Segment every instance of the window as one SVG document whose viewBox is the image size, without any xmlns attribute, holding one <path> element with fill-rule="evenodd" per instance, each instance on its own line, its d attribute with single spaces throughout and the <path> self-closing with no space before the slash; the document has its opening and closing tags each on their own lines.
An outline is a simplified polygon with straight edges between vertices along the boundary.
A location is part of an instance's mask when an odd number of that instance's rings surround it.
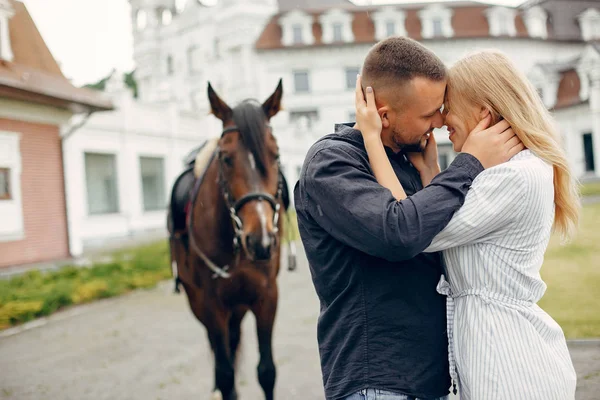
<svg viewBox="0 0 600 400">
<path fill-rule="evenodd" d="M 343 40 L 343 36 L 342 31 L 343 27 L 341 23 L 334 23 L 333 26 L 333 41 L 336 42 L 342 42 Z"/>
<path fill-rule="evenodd" d="M 294 73 L 294 84 L 295 92 L 298 93 L 306 93 L 310 91 L 309 79 L 309 75 L 308 72 L 304 71 L 297 71 L 295 72 Z"/>
<path fill-rule="evenodd" d="M 172 21 L 172 14 L 171 10 L 167 9 L 163 9 L 165 10 L 162 10 L 161 19 L 163 25 L 170 25 Z"/>
<path fill-rule="evenodd" d="M 213 52 L 214 56 L 216 59 L 220 59 L 220 42 L 218 38 L 215 38 L 213 42 Z"/>
<path fill-rule="evenodd" d="M 136 15 L 136 25 L 138 30 L 141 31 L 145 29 L 147 25 L 148 21 L 148 16 L 146 11 L 144 10 L 138 10 L 137 14 Z"/>
<path fill-rule="evenodd" d="M 594 147 L 593 142 L 593 138 L 591 133 L 583 133 L 583 139 L 585 170 L 587 172 L 594 172 L 595 170 Z"/>
<path fill-rule="evenodd" d="M 174 72 L 173 58 L 170 54 L 166 59 L 166 63 L 167 75 L 171 76 Z"/>
<path fill-rule="evenodd" d="M 351 68 L 346 68 L 346 88 L 349 89 L 354 89 L 356 86 L 357 75 L 359 74 L 360 70 L 358 67 L 349 67 Z"/>
<path fill-rule="evenodd" d="M 309 129 L 313 127 L 314 123 L 318 121 L 319 117 L 317 110 L 302 110 L 298 111 L 290 111 L 290 122 L 298 126 L 298 128 L 305 128 Z"/>
<path fill-rule="evenodd" d="M 389 36 L 387 37 L 396 35 L 396 25 L 394 21 L 386 21 L 386 35 Z"/>
<path fill-rule="evenodd" d="M 85 167 L 87 190 L 88 211 L 90 215 L 99 214 L 117 213 L 119 210 L 116 167 L 116 155 L 108 154 L 85 153 Z"/>
<path fill-rule="evenodd" d="M 442 37 L 443 35 L 442 25 L 442 21 L 440 18 L 436 18 L 432 20 L 433 32 L 433 37 Z"/>
<path fill-rule="evenodd" d="M 509 34 L 509 21 L 507 16 L 505 15 L 499 15 L 498 18 L 498 36 L 508 36 Z"/>
<path fill-rule="evenodd" d="M 12 194 L 10 182 L 10 174 L 11 170 L 8 168 L 0 168 L 0 200 L 12 200 Z"/>
<path fill-rule="evenodd" d="M 165 198 L 164 171 L 164 161 L 162 158 L 148 157 L 140 157 L 140 165 L 142 189 L 144 211 L 151 211 L 164 209 L 166 205 Z"/>
<path fill-rule="evenodd" d="M 195 46 L 191 46 L 187 51 L 188 71 L 190 74 L 195 73 L 200 71 L 201 56 L 201 52 L 199 47 Z"/>
<path fill-rule="evenodd" d="M 293 44 L 302 44 L 303 42 L 303 32 L 302 25 L 298 24 L 296 24 L 292 26 L 293 38 Z"/>
</svg>

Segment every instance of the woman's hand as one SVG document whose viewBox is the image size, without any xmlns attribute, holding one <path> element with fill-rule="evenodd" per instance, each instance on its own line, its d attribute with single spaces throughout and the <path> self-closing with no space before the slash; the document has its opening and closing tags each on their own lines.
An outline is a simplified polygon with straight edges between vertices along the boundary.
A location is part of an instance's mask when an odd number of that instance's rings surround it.
<svg viewBox="0 0 600 400">
<path fill-rule="evenodd" d="M 363 95 L 361 78 L 358 74 L 356 84 L 355 98 L 356 118 L 356 122 L 365 142 L 373 140 L 381 140 L 382 123 L 381 118 L 378 113 L 373 90 L 370 86 L 366 88 L 366 99 Z"/>
</svg>

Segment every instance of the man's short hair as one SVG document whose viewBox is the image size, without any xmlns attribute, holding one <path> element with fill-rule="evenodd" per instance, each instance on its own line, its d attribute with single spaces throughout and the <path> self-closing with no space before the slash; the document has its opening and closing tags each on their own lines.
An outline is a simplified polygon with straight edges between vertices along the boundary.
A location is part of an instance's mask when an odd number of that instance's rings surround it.
<svg viewBox="0 0 600 400">
<path fill-rule="evenodd" d="M 447 72 L 444 63 L 433 52 L 414 40 L 404 37 L 391 37 L 381 41 L 371 48 L 365 59 L 362 70 L 362 79 L 363 89 L 369 86 L 373 87 L 376 94 L 386 88 L 401 86 L 418 76 L 438 82 L 446 79 Z"/>
</svg>

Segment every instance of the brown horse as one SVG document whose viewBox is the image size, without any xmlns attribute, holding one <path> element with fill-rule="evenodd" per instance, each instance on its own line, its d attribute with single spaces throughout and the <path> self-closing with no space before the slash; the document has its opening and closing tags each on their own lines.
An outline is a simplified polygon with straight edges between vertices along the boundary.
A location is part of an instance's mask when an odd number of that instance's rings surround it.
<svg viewBox="0 0 600 400">
<path fill-rule="evenodd" d="M 277 276 L 280 268 L 280 250 L 284 191 L 286 184 L 280 167 L 278 146 L 269 124 L 270 119 L 279 112 L 282 93 L 281 80 L 275 91 L 263 104 L 250 100 L 245 101 L 232 109 L 218 96 L 209 83 L 208 92 L 212 113 L 223 122 L 223 132 L 216 151 L 201 181 L 197 181 L 189 199 L 186 222 L 178 224 L 176 218 L 169 218 L 169 225 L 172 262 L 176 266 L 179 281 L 185 289 L 192 312 L 206 328 L 215 363 L 215 393 L 219 392 L 224 400 L 235 400 L 237 396 L 234 383 L 236 354 L 241 337 L 241 323 L 248 310 L 252 311 L 256 318 L 259 351 L 258 378 L 267 400 L 273 399 L 276 371 L 272 353 L 272 334 L 278 300 Z M 171 204 L 170 213 L 177 213 L 178 209 Z M 192 181 L 187 174 L 188 185 L 183 185 L 186 191 Z M 174 187 L 172 202 L 178 189 Z"/>
</svg>

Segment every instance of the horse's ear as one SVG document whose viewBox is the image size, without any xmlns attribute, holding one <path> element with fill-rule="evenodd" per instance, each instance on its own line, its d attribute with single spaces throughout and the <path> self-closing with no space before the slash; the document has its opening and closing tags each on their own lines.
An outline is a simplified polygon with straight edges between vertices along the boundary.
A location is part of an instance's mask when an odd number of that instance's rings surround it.
<svg viewBox="0 0 600 400">
<path fill-rule="evenodd" d="M 220 98 L 214 90 L 209 81 L 207 91 L 212 113 L 218 118 L 224 122 L 229 121 L 232 117 L 233 112 L 231 108 Z"/>
<path fill-rule="evenodd" d="M 283 92 L 282 79 L 280 79 L 276 89 L 270 97 L 264 102 L 262 106 L 266 116 L 267 116 L 267 119 L 270 119 L 278 113 L 281 109 L 281 103 Z"/>
</svg>

